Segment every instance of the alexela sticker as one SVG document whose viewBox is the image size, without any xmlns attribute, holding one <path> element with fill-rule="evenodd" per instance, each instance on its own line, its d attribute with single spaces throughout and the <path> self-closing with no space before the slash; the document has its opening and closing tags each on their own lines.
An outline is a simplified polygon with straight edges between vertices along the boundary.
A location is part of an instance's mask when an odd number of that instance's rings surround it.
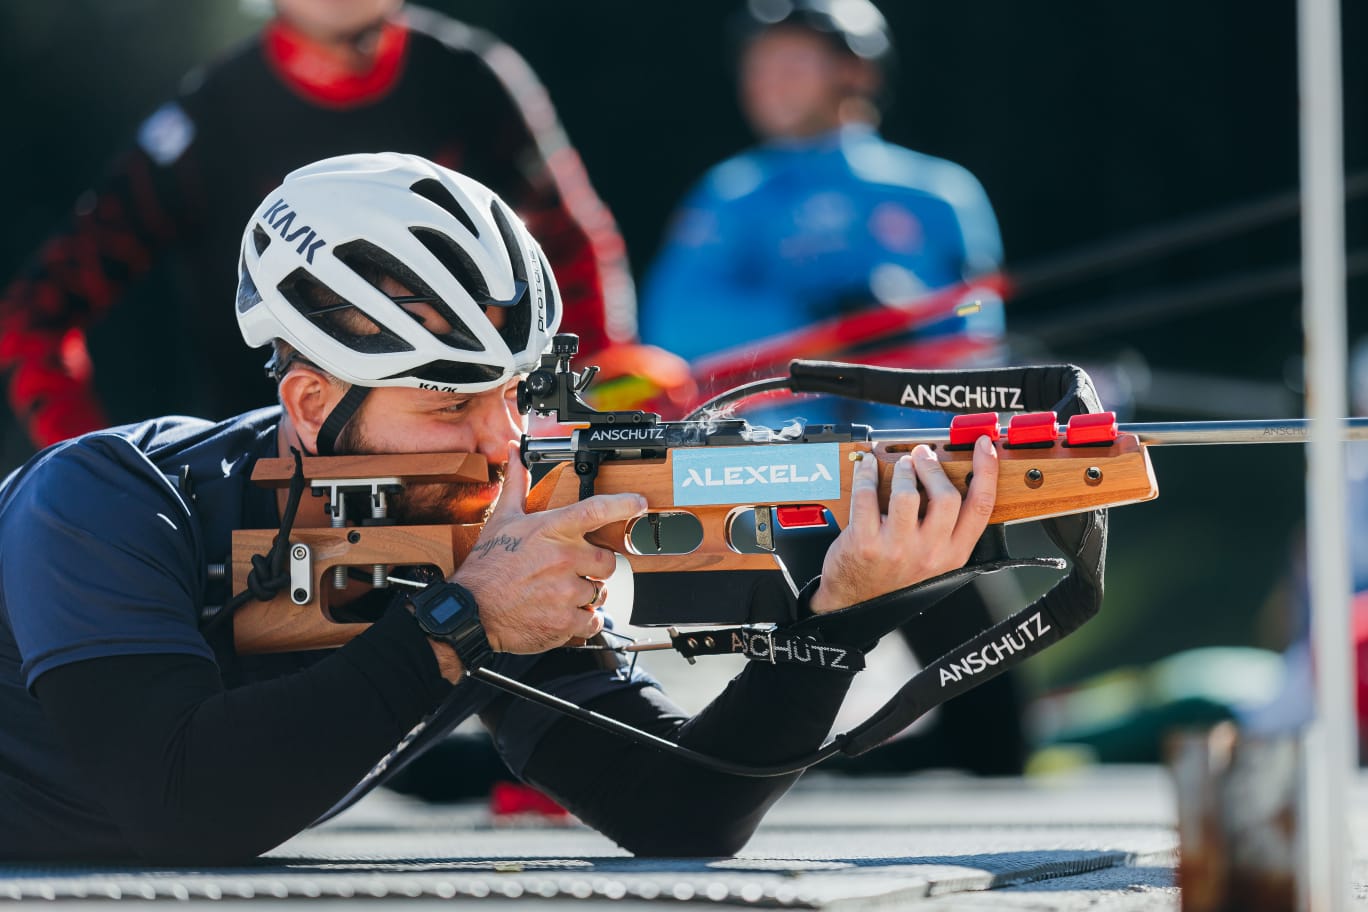
<svg viewBox="0 0 1368 912">
<path fill-rule="evenodd" d="M 672 450 L 674 501 L 680 506 L 764 502 L 834 500 L 840 497 L 839 443 L 813 443 L 717 447 L 679 448 Z"/>
</svg>

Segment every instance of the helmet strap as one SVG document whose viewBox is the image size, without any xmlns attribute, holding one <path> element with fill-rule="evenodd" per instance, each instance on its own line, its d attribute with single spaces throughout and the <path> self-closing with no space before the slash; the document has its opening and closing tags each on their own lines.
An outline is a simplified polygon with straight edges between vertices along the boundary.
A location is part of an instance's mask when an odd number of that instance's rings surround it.
<svg viewBox="0 0 1368 912">
<path fill-rule="evenodd" d="M 370 387 L 352 385 L 324 421 L 319 431 L 317 439 L 317 452 L 319 456 L 336 456 L 335 445 L 344 428 L 354 415 L 371 391 Z"/>
</svg>

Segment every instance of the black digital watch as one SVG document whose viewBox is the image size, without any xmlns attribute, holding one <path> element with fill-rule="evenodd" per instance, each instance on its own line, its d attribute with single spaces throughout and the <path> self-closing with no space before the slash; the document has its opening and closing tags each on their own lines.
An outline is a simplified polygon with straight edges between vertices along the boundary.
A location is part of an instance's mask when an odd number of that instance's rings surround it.
<svg viewBox="0 0 1368 912">
<path fill-rule="evenodd" d="M 479 616 L 479 607 L 472 593 L 461 585 L 451 582 L 437 582 L 410 596 L 416 620 L 427 636 L 447 643 L 453 647 L 467 673 L 486 664 L 494 657 Z"/>
</svg>

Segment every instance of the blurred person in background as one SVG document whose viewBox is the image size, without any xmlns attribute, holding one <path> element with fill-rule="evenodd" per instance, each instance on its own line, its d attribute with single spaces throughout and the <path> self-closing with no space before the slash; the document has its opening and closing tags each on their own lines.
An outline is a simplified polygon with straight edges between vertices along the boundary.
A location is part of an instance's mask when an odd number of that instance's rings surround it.
<svg viewBox="0 0 1368 912">
<path fill-rule="evenodd" d="M 275 0 L 275 16 L 247 43 L 185 77 L 181 92 L 139 125 L 135 144 L 118 159 L 100 183 L 78 199 L 69 222 L 52 234 L 0 296 L 0 367 L 9 372 L 9 402 L 36 447 L 107 425 L 82 330 L 105 314 L 159 260 L 174 251 L 188 268 L 185 292 L 165 301 L 185 336 L 174 348 L 187 353 L 158 401 L 143 404 L 147 414 L 176 411 L 221 418 L 258 404 L 266 382 L 256 358 L 237 344 L 231 315 L 214 305 L 235 282 L 232 257 L 239 230 L 260 196 L 296 167 L 331 155 L 387 149 L 418 154 L 475 177 L 510 202 L 540 240 L 561 285 L 566 307 L 565 329 L 579 334 L 586 354 L 635 338 L 635 302 L 623 244 L 610 214 L 596 196 L 541 84 L 519 54 L 487 33 L 398 0 Z M 301 223 L 290 234 L 307 246 L 310 230 Z"/>
<path fill-rule="evenodd" d="M 714 167 L 684 200 L 642 288 L 642 339 L 692 360 L 853 311 L 900 303 L 999 269 L 1003 251 L 996 219 L 980 182 L 960 165 L 888 143 L 876 127 L 893 61 L 893 43 L 883 15 L 867 0 L 750 0 L 735 18 L 740 105 L 762 144 Z M 1025 754 L 1020 701 L 1013 676 L 1007 674 L 944 706 L 937 724 L 925 736 L 905 738 L 855 760 L 830 763 L 827 769 L 878 772 L 950 766 L 987 775 L 1020 772 Z M 912 361 L 920 344 L 939 339 L 971 338 L 991 360 L 1004 330 L 1000 301 L 990 301 L 970 317 L 949 313 L 881 351 L 882 363 L 908 367 L 966 366 Z M 916 654 L 924 659 L 941 654 L 986 625 L 989 611 L 980 585 L 965 588 L 903 631 Z M 927 416 L 909 410 L 807 400 L 746 414 L 760 424 L 773 424 L 798 416 L 810 421 L 893 419 L 896 427 L 927 423 Z M 799 586 L 817 573 L 834 528 L 775 537 L 794 583 Z M 861 353 L 848 351 L 837 356 L 859 362 Z M 929 423 L 949 423 L 943 414 Z"/>
<path fill-rule="evenodd" d="M 888 97 L 887 76 L 894 60 L 891 38 L 881 13 L 866 0 L 750 0 L 732 23 L 738 45 L 739 97 L 744 116 L 763 143 L 711 169 L 682 203 L 643 287 L 642 330 L 644 338 L 690 360 L 801 327 L 819 320 L 880 305 L 900 306 L 927 293 L 999 269 L 1003 250 L 994 213 L 980 183 L 961 166 L 886 142 L 877 132 L 880 103 Z M 1003 332 L 1001 306 L 990 306 L 971 317 L 949 315 L 917 330 L 915 342 L 965 334 L 996 341 Z M 829 419 L 827 410 L 808 408 L 813 420 Z"/>
</svg>

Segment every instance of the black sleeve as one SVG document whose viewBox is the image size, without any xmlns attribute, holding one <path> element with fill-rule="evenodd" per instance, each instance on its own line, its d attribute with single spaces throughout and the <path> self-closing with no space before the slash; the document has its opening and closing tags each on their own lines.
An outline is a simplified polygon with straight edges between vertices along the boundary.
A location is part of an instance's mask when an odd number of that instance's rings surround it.
<svg viewBox="0 0 1368 912">
<path fill-rule="evenodd" d="M 526 778 L 556 798 L 580 818 L 634 854 L 653 856 L 723 856 L 735 854 L 748 840 L 769 808 L 796 782 L 800 774 L 768 778 L 754 778 L 720 773 L 568 718 L 556 724 L 538 744 L 525 770 Z M 613 693 L 590 704 L 590 708 L 692 749 L 735 762 L 775 764 L 815 750 L 828 733 L 853 676 L 832 670 L 751 663 L 701 712 L 691 719 L 654 686 Z M 541 674 L 556 673 L 552 662 L 539 663 Z M 498 725 L 498 706 L 485 720 Z"/>
<path fill-rule="evenodd" d="M 449 693 L 428 642 L 406 611 L 396 607 L 356 639 L 306 670 L 284 678 L 224 690 L 216 664 L 199 657 L 172 654 L 132 655 L 87 660 L 53 669 L 37 679 L 33 688 L 46 714 L 126 838 L 132 853 L 147 861 L 176 864 L 233 864 L 252 858 L 301 831 L 332 806 Z"/>
</svg>

